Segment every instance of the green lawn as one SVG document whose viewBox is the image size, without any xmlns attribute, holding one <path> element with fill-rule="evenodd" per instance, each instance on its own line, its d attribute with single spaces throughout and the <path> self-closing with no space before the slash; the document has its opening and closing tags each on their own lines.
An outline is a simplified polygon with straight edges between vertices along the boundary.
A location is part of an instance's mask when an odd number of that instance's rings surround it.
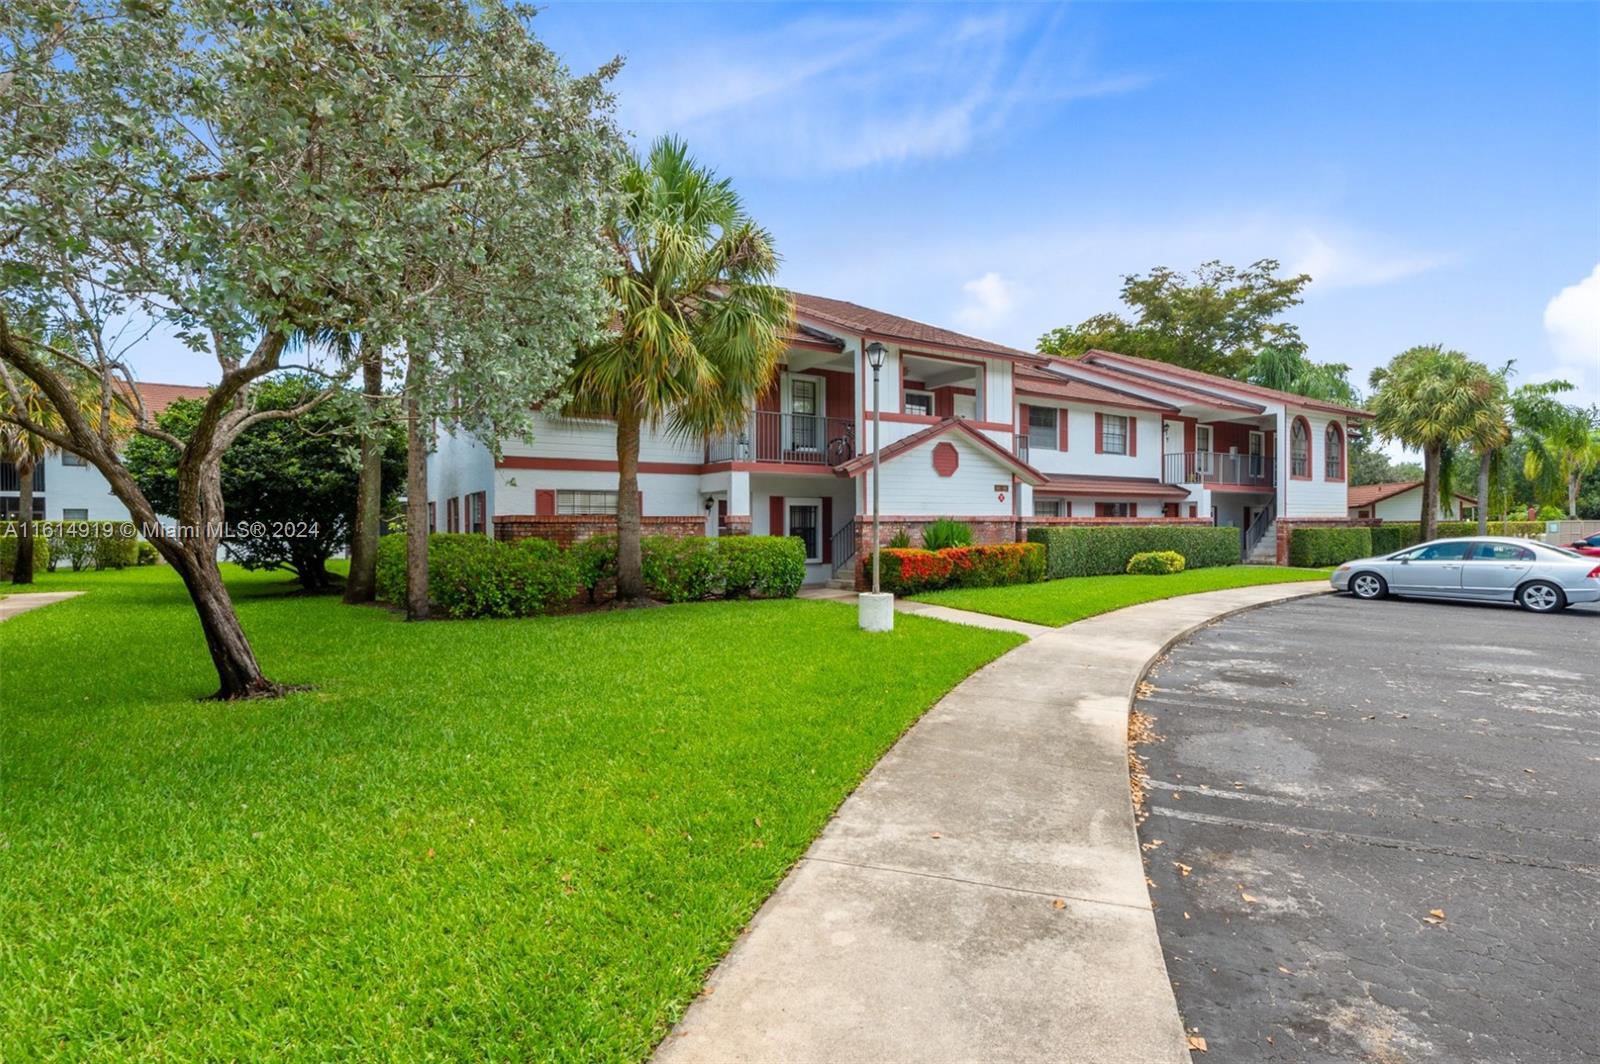
<svg viewBox="0 0 1600 1064">
<path fill-rule="evenodd" d="M 643 1058 L 699 990 L 703 978 L 850 790 L 912 721 L 960 679 L 1020 641 L 1016 636 L 903 616 L 889 636 L 859 633 L 854 609 L 820 601 L 719 603 L 535 620 L 405 624 L 387 611 L 286 594 L 282 576 L 229 573 L 241 615 L 270 676 L 316 689 L 271 703 L 215 704 L 195 701 L 215 686 L 192 611 L 170 570 L 41 575 L 38 590 L 85 589 L 88 595 L 0 624 L 0 1037 L 7 1059 L 507 1059 L 622 1060 Z"/>
<path fill-rule="evenodd" d="M 1056 626 L 1139 603 L 1212 590 L 1291 581 L 1326 581 L 1331 570 L 1242 565 L 1197 569 L 1169 575 L 1116 575 L 1070 578 L 1007 587 L 945 590 L 916 595 L 915 600 L 1046 625 Z"/>
</svg>

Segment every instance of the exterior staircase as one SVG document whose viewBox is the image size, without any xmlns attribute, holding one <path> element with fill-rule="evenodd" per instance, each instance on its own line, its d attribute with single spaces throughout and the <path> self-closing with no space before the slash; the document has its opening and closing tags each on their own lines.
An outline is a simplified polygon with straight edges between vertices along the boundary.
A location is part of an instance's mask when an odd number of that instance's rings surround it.
<svg viewBox="0 0 1600 1064">
<path fill-rule="evenodd" d="M 1243 560 L 1245 564 L 1258 565 L 1275 565 L 1277 547 L 1276 520 L 1267 524 L 1259 539 Z"/>
</svg>

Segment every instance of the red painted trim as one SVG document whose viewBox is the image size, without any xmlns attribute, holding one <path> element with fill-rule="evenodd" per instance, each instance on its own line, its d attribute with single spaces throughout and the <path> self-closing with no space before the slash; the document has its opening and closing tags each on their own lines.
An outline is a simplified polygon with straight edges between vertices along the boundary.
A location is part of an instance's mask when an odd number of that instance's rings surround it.
<svg viewBox="0 0 1600 1064">
<path fill-rule="evenodd" d="M 1294 480 L 1308 481 L 1312 479 L 1312 472 L 1314 468 L 1315 454 L 1314 442 L 1310 432 L 1309 421 L 1302 415 L 1295 415 L 1291 420 L 1288 436 L 1287 452 L 1289 459 L 1289 479 Z M 1307 472 L 1303 475 L 1294 474 L 1293 451 L 1293 426 L 1297 423 L 1304 427 L 1307 456 L 1306 466 Z"/>
<path fill-rule="evenodd" d="M 530 457 L 526 456 L 506 456 L 497 461 L 497 468 L 611 472 L 618 472 L 618 464 L 611 460 Z M 639 473 L 665 473 L 698 474 L 706 470 L 706 465 L 694 463 L 640 462 L 638 468 Z"/>
<path fill-rule="evenodd" d="M 1137 457 L 1137 418 L 1133 416 L 1126 416 L 1126 454 L 1130 457 Z"/>
<path fill-rule="evenodd" d="M 1095 454 L 1104 454 L 1103 433 L 1103 421 L 1104 415 L 1097 411 L 1095 415 Z"/>
<path fill-rule="evenodd" d="M 875 340 L 921 355 L 931 355 L 930 349 L 952 353 L 958 360 L 985 359 L 999 359 L 1033 365 L 1042 365 L 1049 361 L 1042 356 L 962 347 L 930 341 L 870 332 L 863 335 L 864 340 L 869 343 Z M 828 320 L 819 315 L 813 315 L 822 320 Z"/>
<path fill-rule="evenodd" d="M 946 441 L 935 444 L 931 455 L 933 468 L 938 476 L 946 478 L 954 475 L 959 467 L 959 453 L 952 443 Z"/>
<path fill-rule="evenodd" d="M 1047 477 L 993 440 L 965 419 L 949 418 L 885 445 L 880 452 L 881 461 L 885 463 L 948 431 L 954 430 L 961 431 L 971 439 L 994 454 L 1002 464 L 1031 484 L 1045 483 Z M 871 467 L 872 457 L 870 451 L 838 466 L 835 471 L 841 476 L 859 476 Z"/>
<path fill-rule="evenodd" d="M 787 343 L 787 347 L 793 349 L 797 348 L 821 351 L 837 354 L 842 354 L 844 350 L 840 346 L 819 341 L 791 339 Z"/>
<path fill-rule="evenodd" d="M 881 420 L 886 423 L 933 425 L 941 423 L 947 418 L 936 416 L 929 416 L 887 412 L 881 412 Z M 983 430 L 1012 432 L 1016 426 L 1008 423 L 962 419 L 964 423 Z M 866 415 L 867 422 L 871 422 L 871 414 L 869 410 Z"/>
<path fill-rule="evenodd" d="M 1346 434 L 1342 426 L 1336 421 L 1330 421 L 1325 428 L 1324 439 L 1324 480 L 1331 482 L 1344 482 L 1346 478 L 1347 461 L 1346 444 Z M 1326 460 L 1330 451 L 1328 447 L 1328 438 L 1330 433 L 1337 433 L 1338 439 L 1339 469 L 1337 476 L 1326 476 Z"/>
<path fill-rule="evenodd" d="M 1069 424 L 1070 418 L 1068 408 L 1058 408 L 1058 449 L 1063 452 L 1069 451 Z"/>
</svg>

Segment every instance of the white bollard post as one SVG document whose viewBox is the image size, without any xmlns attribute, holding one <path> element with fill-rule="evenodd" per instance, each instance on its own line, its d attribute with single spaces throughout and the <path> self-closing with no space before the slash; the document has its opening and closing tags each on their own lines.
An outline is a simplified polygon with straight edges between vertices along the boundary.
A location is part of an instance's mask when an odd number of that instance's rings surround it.
<svg viewBox="0 0 1600 1064">
<path fill-rule="evenodd" d="M 862 592 L 858 598 L 859 626 L 862 630 L 872 632 L 888 632 L 893 630 L 894 622 L 893 593 Z"/>
</svg>

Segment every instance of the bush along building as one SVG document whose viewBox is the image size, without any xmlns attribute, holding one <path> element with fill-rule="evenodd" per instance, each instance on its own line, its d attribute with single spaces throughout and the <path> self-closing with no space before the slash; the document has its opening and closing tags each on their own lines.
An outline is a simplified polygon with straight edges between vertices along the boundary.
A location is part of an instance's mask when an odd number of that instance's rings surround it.
<svg viewBox="0 0 1600 1064">
<path fill-rule="evenodd" d="M 1238 557 L 1272 561 L 1278 554 L 1277 524 L 1345 523 L 1348 424 L 1365 412 L 1142 359 L 1096 350 L 1071 361 L 1028 352 L 839 300 L 795 293 L 796 324 L 778 372 L 737 431 L 700 441 L 647 432 L 639 461 L 645 534 L 732 536 L 748 534 L 794 536 L 805 546 L 807 583 L 860 583 L 871 547 L 873 380 L 867 348 L 882 344 L 880 531 L 885 542 L 903 532 L 916 545 L 923 527 L 945 516 L 969 524 L 978 543 L 1015 542 L 1033 528 L 1095 524 L 1217 525 L 1237 530 Z M 432 530 L 482 533 L 509 540 L 537 536 L 568 544 L 614 529 L 618 477 L 613 422 L 540 413 L 532 438 L 499 440 L 501 457 L 471 436 L 442 434 L 428 468 Z"/>
</svg>

